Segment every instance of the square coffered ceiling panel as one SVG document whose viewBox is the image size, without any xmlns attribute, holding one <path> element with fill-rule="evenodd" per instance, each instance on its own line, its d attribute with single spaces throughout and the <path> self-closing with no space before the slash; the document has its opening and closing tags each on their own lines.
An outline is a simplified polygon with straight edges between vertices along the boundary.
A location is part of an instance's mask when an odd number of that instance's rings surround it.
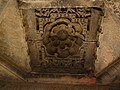
<svg viewBox="0 0 120 90">
<path fill-rule="evenodd" d="M 28 44 L 28 52 L 30 56 L 31 61 L 30 64 L 33 72 L 42 76 L 49 75 L 47 76 L 55 75 L 59 76 L 64 75 L 77 75 L 77 76 L 81 75 L 90 74 L 94 75 L 95 65 L 94 67 L 96 56 L 96 52 L 98 40 L 99 32 L 100 32 L 100 28 L 102 13 L 102 8 L 100 7 L 93 7 L 79 6 L 61 7 L 59 4 L 58 7 L 42 7 L 26 9 L 21 9 L 22 11 L 23 16 L 24 20 L 24 24 L 26 31 L 26 40 Z"/>
</svg>

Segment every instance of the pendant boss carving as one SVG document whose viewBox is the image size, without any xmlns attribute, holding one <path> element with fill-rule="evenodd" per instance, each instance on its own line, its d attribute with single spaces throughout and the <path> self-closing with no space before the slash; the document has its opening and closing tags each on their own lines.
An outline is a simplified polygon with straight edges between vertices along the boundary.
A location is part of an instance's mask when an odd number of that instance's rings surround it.
<svg viewBox="0 0 120 90">
<path fill-rule="evenodd" d="M 28 19 L 24 19 L 27 21 L 28 25 L 26 25 L 26 28 L 30 30 L 27 31 L 27 39 L 31 61 L 31 67 L 34 72 L 45 73 L 60 73 L 79 74 L 85 74 L 89 72 L 87 71 L 93 71 L 94 73 L 94 62 L 96 58 L 96 51 L 98 39 L 98 33 L 100 30 L 101 11 L 102 10 L 97 8 L 83 7 L 78 7 L 74 8 L 47 8 L 35 9 L 30 12 L 28 10 L 26 15 L 28 15 L 28 11 L 30 13 L 34 13 L 32 17 L 29 17 Z M 35 26 L 35 27 L 31 25 L 29 19 L 33 18 L 35 20 L 31 20 L 31 22 L 34 22 Z"/>
</svg>

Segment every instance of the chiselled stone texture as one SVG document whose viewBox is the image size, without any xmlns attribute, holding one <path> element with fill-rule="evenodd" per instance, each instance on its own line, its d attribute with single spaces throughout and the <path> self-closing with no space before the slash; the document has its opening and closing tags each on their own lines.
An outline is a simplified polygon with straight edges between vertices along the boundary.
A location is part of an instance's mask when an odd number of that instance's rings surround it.
<svg viewBox="0 0 120 90">
<path fill-rule="evenodd" d="M 95 67 L 94 67 L 96 56 L 96 51 L 98 40 L 99 33 L 100 31 L 101 17 L 103 14 L 102 9 L 103 8 L 99 7 L 78 6 L 74 6 L 74 4 L 79 4 L 75 2 L 78 0 L 76 0 L 74 3 L 71 1 L 68 2 L 63 0 L 60 2 L 64 4 L 57 5 L 58 2 L 53 0 L 50 4 L 54 2 L 56 6 L 56 7 L 51 6 L 39 7 L 38 8 L 34 7 L 28 9 L 24 8 L 20 8 L 22 11 L 24 19 L 24 24 L 26 31 L 26 40 L 28 44 L 29 51 L 28 52 L 30 56 L 31 61 L 30 63 L 32 70 L 32 72 L 35 72 L 41 74 L 56 74 L 54 73 L 61 74 L 88 74 L 93 74 L 94 72 Z"/>
</svg>

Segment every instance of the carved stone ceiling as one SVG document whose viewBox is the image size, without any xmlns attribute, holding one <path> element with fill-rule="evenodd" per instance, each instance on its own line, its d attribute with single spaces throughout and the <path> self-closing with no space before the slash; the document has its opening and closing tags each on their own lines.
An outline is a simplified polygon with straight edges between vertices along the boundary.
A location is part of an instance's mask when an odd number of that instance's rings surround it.
<svg viewBox="0 0 120 90">
<path fill-rule="evenodd" d="M 91 74 L 93 77 L 95 73 L 95 69 L 96 51 L 99 44 L 99 37 L 101 30 L 101 23 L 103 12 L 102 13 L 103 8 L 101 2 L 96 2 L 102 0 L 17 0 L 19 4 L 14 0 L 8 0 L 10 3 L 6 3 L 7 0 L 2 0 L 0 3 L 5 2 L 1 5 L 5 5 L 7 7 L 1 6 L 0 11 L 0 51 L 0 62 L 4 66 L 0 66 L 0 73 L 1 77 L 6 78 L 12 80 L 23 80 L 21 77 L 26 75 L 26 73 L 30 72 L 28 76 L 37 77 L 37 76 L 42 77 L 60 77 L 60 73 L 63 76 L 70 75 L 81 76 L 79 75 Z M 119 8 L 119 4 L 117 0 L 114 3 L 114 0 L 105 0 L 105 5 L 107 9 L 111 10 L 111 14 L 115 17 L 113 21 L 117 21 L 120 16 Z M 113 33 L 115 33 L 114 37 L 119 34 L 116 27 Z M 111 33 L 105 28 L 108 32 L 108 38 Z M 115 47 L 112 43 L 110 47 Z M 3 68 L 5 66 L 9 67 L 7 69 Z M 114 51 L 119 52 L 118 49 Z M 2 75 L 1 72 L 5 72 Z M 111 25 L 116 25 L 115 23 Z"/>
<path fill-rule="evenodd" d="M 31 73 L 37 74 L 41 77 L 45 76 L 43 75 L 48 75 L 48 77 L 58 76 L 58 77 L 62 75 L 75 75 L 80 76 L 80 74 L 85 75 L 89 74 L 93 76 L 94 74 L 95 69 L 96 51 L 99 40 L 99 34 L 101 29 L 100 26 L 103 13 L 102 10 L 102 3 L 97 3 L 93 6 L 88 5 L 84 5 L 85 3 L 81 1 L 75 0 L 74 2 L 70 0 L 66 1 L 62 0 L 63 1 L 57 0 L 52 0 L 48 3 L 50 4 L 45 4 L 43 7 L 39 6 L 36 7 L 37 3 L 32 3 L 37 1 L 30 1 L 26 2 L 26 1 L 19 3 L 20 9 L 23 15 L 23 22 L 25 27 L 26 33 L 26 39 L 28 46 L 28 52 L 30 56 L 30 65 L 32 70 Z M 39 5 L 40 4 L 45 2 L 44 1 L 38 1 Z M 28 7 L 26 8 L 23 6 L 27 4 L 29 3 Z"/>
<path fill-rule="evenodd" d="M 0 26 L 0 42 L 1 40 L 0 50 L 3 52 L 0 52 L 1 56 L 1 63 L 5 64 L 4 66 L 8 67 L 11 71 L 16 72 L 22 76 L 25 71 L 25 74 L 29 72 L 31 66 L 32 72 L 47 74 L 47 73 L 72 74 L 83 74 L 83 75 L 88 73 L 93 74 L 95 69 L 94 64 L 95 58 L 96 60 L 96 54 L 95 56 L 97 45 L 96 47 L 98 40 L 98 34 L 100 27 L 100 23 L 102 10 L 100 6 L 96 6 L 99 8 L 96 8 L 90 7 L 91 2 L 87 2 L 90 4 L 88 5 L 84 5 L 86 1 L 82 0 L 83 1 L 75 0 L 74 2 L 71 0 L 63 1 L 65 0 L 57 0 L 41 1 L 43 0 L 37 1 L 19 0 L 17 5 L 16 1 L 12 0 L 13 1 L 2 0 L 1 4 L 7 2 L 6 6 L 2 7 L 4 12 L 1 11 Z M 30 57 L 30 68 L 29 65 L 29 60 L 28 53 Z M 93 23 L 96 23 L 96 26 L 93 26 Z M 93 20 L 94 17 L 96 17 L 96 20 Z M 19 75 L 16 77 L 20 77 Z M 25 33 L 24 31 L 25 28 Z M 26 37 L 26 42 L 25 40 Z"/>
</svg>

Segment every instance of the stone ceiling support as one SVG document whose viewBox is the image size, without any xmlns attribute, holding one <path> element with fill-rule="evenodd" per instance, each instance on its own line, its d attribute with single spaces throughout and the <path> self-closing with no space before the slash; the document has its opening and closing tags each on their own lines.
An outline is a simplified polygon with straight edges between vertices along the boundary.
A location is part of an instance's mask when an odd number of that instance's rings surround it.
<svg viewBox="0 0 120 90">
<path fill-rule="evenodd" d="M 24 9 L 38 8 L 53 7 L 54 8 L 60 6 L 60 7 L 64 7 L 69 6 L 67 7 L 71 6 L 76 7 L 82 6 L 86 6 L 90 7 L 94 5 L 95 6 L 99 6 L 103 5 L 102 1 L 104 0 L 73 0 L 75 1 L 71 0 L 18 0 L 19 6 L 19 8 Z"/>
<path fill-rule="evenodd" d="M 120 78 L 120 58 L 118 58 L 118 59 L 114 61 L 104 69 L 99 73 L 96 75 L 98 80 L 98 82 L 102 83 L 103 84 L 108 84 L 115 81 L 115 80 L 119 80 Z"/>
<path fill-rule="evenodd" d="M 10 60 L 14 60 L 12 58 L 4 54 L 0 54 L 0 70 L 3 69 L 2 76 L 8 78 L 8 82 L 10 78 L 11 80 L 16 81 L 18 80 L 21 81 L 26 81 L 24 77 L 25 77 L 25 72 L 15 65 L 14 63 L 10 62 Z M 4 78 L 0 77 L 1 80 L 5 80 L 6 82 L 7 78 L 6 81 Z M 4 71 L 5 71 L 5 72 L 4 73 Z"/>
<path fill-rule="evenodd" d="M 57 78 L 59 79 L 65 76 L 71 77 L 80 78 L 86 75 L 90 75 L 94 78 L 94 72 L 95 68 L 94 66 L 96 58 L 96 50 L 99 39 L 100 28 L 102 16 L 103 16 L 102 7 L 103 4 L 99 3 L 94 3 L 95 7 L 90 4 L 94 2 L 87 4 L 86 4 L 84 0 L 74 0 L 76 1 L 70 0 L 39 0 L 40 1 L 34 0 L 20 0 L 18 1 L 19 9 L 21 10 L 23 17 L 23 23 L 25 27 L 26 35 L 26 39 L 28 46 L 28 53 L 30 56 L 30 65 L 32 69 L 28 76 L 31 80 L 31 77 L 34 78 L 38 77 L 42 79 L 43 77 L 46 78 L 53 78 L 53 79 Z"/>
</svg>

